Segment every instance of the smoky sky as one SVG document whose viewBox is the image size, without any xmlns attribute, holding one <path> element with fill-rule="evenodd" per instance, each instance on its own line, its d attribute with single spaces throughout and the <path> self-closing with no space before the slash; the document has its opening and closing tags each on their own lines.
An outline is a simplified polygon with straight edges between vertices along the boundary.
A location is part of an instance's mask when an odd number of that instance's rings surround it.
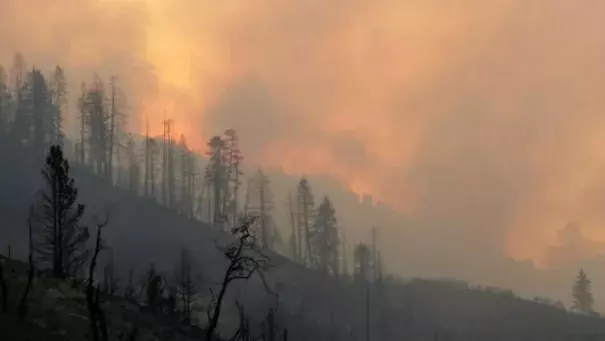
<svg viewBox="0 0 605 341">
<path fill-rule="evenodd" d="M 546 262 L 564 227 L 572 221 L 581 225 L 583 237 L 596 243 L 605 238 L 605 191 L 604 152 L 605 114 L 605 3 L 601 1 L 447 0 L 307 1 L 283 0 L 237 1 L 177 0 L 83 0 L 79 1 L 0 0 L 0 61 L 8 66 L 15 50 L 23 52 L 29 62 L 48 67 L 61 62 L 72 76 L 72 92 L 95 71 L 103 75 L 118 74 L 133 104 L 130 129 L 141 132 L 147 119 L 153 131 L 159 133 L 163 116 L 175 119 L 175 127 L 198 150 L 203 151 L 206 139 L 228 128 L 238 129 L 248 164 L 279 168 L 289 173 L 333 176 L 357 193 L 369 193 L 398 209 L 413 221 L 477 247 L 477 254 L 487 247 L 495 253 Z M 594 247 L 593 255 L 604 251 Z"/>
</svg>

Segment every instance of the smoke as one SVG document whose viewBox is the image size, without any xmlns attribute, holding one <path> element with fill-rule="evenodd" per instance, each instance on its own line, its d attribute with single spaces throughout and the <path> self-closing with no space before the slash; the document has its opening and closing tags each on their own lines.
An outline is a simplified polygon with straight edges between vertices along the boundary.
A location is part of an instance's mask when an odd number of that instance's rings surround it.
<svg viewBox="0 0 605 341">
<path fill-rule="evenodd" d="M 551 245 L 557 243 L 558 233 L 570 220 L 580 222 L 584 239 L 603 240 L 605 177 L 601 141 L 605 128 L 605 33 L 605 3 L 600 1 L 444 0 L 370 1 L 350 0 L 260 0 L 255 2 L 191 0 L 83 0 L 79 1 L 7 0 L 0 2 L 0 60 L 9 62 L 13 51 L 21 50 L 32 64 L 62 63 L 80 82 L 96 71 L 102 74 L 117 74 L 130 96 L 135 115 L 130 128 L 141 131 L 148 120 L 154 133 L 160 133 L 162 117 L 175 118 L 177 132 L 186 134 L 190 143 L 201 151 L 208 137 L 232 126 L 240 132 L 247 163 L 280 168 L 288 172 L 334 176 L 357 193 L 369 193 L 390 204 L 428 230 L 434 229 L 468 246 L 470 258 L 488 252 L 549 263 Z"/>
</svg>

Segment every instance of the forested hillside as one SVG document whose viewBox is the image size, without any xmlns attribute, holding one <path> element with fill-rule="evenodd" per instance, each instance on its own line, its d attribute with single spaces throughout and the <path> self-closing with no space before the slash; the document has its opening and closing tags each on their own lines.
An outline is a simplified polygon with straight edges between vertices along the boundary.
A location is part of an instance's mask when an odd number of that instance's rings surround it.
<svg viewBox="0 0 605 341">
<path fill-rule="evenodd" d="M 465 284 L 434 281 L 398 281 L 383 270 L 381 250 L 373 243 L 359 243 L 347 251 L 331 198 L 315 198 L 309 179 L 302 178 L 290 197 L 291 234 L 279 235 L 271 213 L 274 208 L 269 179 L 260 169 L 245 186 L 240 181 L 242 159 L 235 130 L 210 138 L 207 164 L 201 169 L 182 136 L 177 144 L 171 133 L 171 121 L 165 121 L 165 133 L 161 140 L 146 136 L 141 144 L 121 131 L 119 102 L 114 77 L 108 88 L 99 77 L 83 89 L 78 105 L 82 121 L 81 138 L 73 142 L 66 138 L 61 127 L 64 98 L 62 68 L 58 68 L 48 80 L 39 70 L 21 68 L 11 82 L 0 81 L 0 158 L 3 162 L 0 171 L 0 253 L 25 261 L 30 254 L 29 231 L 35 228 L 70 227 L 82 234 L 74 242 L 84 256 L 78 269 L 58 269 L 43 262 L 49 256 L 36 249 L 34 287 L 43 284 L 51 269 L 53 279 L 88 283 L 86 297 L 107 307 L 117 295 L 146 311 L 211 330 L 206 338 L 245 339 L 251 335 L 264 335 L 265 339 L 317 340 L 599 340 L 605 337 L 605 321 L 593 315 L 591 306 L 571 314 L 560 307 L 523 300 L 510 293 L 469 287 Z M 85 207 L 71 220 L 56 216 L 53 198 L 67 196 Z M 91 320 L 103 312 L 90 300 Z M 32 212 L 41 208 L 42 221 L 32 222 Z M 103 250 L 93 237 L 102 230 Z M 112 321 L 105 328 L 121 328 L 120 321 Z M 56 172 L 69 173 L 55 183 Z M 254 217 L 248 223 L 239 221 L 241 217 Z M 216 333 L 206 326 L 216 322 Z M 98 283 L 96 295 L 91 283 Z M 36 238 L 36 243 L 51 243 Z M 245 249 L 240 255 L 238 246 Z M 49 149 L 53 145 L 63 148 Z"/>
</svg>

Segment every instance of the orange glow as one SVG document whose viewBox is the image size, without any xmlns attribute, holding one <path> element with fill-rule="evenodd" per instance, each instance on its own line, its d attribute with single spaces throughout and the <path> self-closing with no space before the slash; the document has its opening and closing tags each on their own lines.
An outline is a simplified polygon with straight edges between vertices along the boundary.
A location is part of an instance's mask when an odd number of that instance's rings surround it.
<svg viewBox="0 0 605 341">
<path fill-rule="evenodd" d="M 369 193 L 419 221 L 446 222 L 481 240 L 498 243 L 501 253 L 546 264 L 551 246 L 557 243 L 558 232 L 570 221 L 580 221 L 587 239 L 604 240 L 605 214 L 600 201 L 605 195 L 605 114 L 605 67 L 603 49 L 605 45 L 605 2 L 542 1 L 508 0 L 383 0 L 371 1 L 279 0 L 239 1 L 183 0 L 0 0 L 0 59 L 9 61 L 14 50 L 21 50 L 34 63 L 61 62 L 70 73 L 72 93 L 77 93 L 80 80 L 89 79 L 94 70 L 105 76 L 119 73 L 134 108 L 131 130 L 145 133 L 145 121 L 149 121 L 151 135 L 161 135 L 164 118 L 174 119 L 173 137 L 185 134 L 190 146 L 203 153 L 208 138 L 229 128 L 238 129 L 247 164 L 281 169 L 291 174 L 325 174 L 338 178 L 356 194 Z M 68 124 L 78 125 L 73 116 Z"/>
</svg>

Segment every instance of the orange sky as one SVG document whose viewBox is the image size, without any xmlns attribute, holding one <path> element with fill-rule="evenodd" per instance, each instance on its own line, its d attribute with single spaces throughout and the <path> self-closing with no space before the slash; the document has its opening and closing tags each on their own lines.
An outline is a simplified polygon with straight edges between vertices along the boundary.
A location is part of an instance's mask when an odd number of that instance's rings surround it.
<svg viewBox="0 0 605 341">
<path fill-rule="evenodd" d="M 142 131 L 144 119 L 150 119 L 153 132 L 160 133 L 164 113 L 175 119 L 177 132 L 186 134 L 190 143 L 200 150 L 208 137 L 232 126 L 240 132 L 247 163 L 282 167 L 289 172 L 335 175 L 356 192 L 369 192 L 426 224 L 442 224 L 517 257 L 544 260 L 563 226 L 576 220 L 591 239 L 605 239 L 605 182 L 603 141 L 605 130 L 605 1 L 448 0 L 304 0 L 215 1 L 205 0 L 7 0 L 0 2 L 0 61 L 8 61 L 15 50 L 24 52 L 30 62 L 39 64 L 61 62 L 76 79 L 87 79 L 94 69 L 102 74 L 118 73 L 138 116 L 131 123 L 131 129 Z"/>
</svg>

